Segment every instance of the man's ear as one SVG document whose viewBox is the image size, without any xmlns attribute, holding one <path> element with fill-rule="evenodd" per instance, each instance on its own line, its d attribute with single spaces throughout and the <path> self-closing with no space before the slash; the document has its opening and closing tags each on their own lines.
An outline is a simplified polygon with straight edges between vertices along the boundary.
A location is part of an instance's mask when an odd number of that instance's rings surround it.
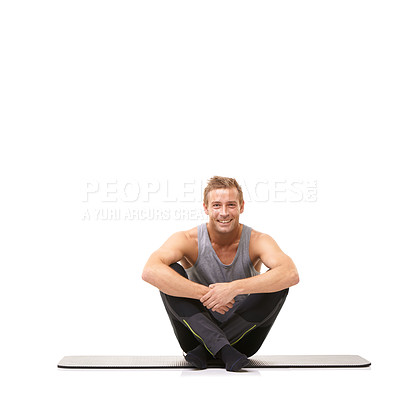
<svg viewBox="0 0 400 400">
<path fill-rule="evenodd" d="M 240 213 L 243 213 L 244 209 L 244 203 L 246 202 L 242 201 L 242 203 L 240 207 Z"/>
<path fill-rule="evenodd" d="M 207 205 L 204 203 L 203 202 L 203 207 L 206 215 L 209 215 L 208 208 L 207 210 Z"/>
</svg>

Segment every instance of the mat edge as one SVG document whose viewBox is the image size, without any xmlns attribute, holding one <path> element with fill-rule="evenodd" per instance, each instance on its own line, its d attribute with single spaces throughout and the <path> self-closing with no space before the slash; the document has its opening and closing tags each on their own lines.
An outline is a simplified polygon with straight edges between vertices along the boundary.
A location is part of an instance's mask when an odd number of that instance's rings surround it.
<svg viewBox="0 0 400 400">
<path fill-rule="evenodd" d="M 57 365 L 58 368 L 63 369 L 188 369 L 186 368 L 193 369 L 193 366 L 189 365 L 135 365 L 67 365 L 62 363 L 64 359 L 76 357 L 92 357 L 90 356 L 66 356 L 61 359 Z M 352 356 L 361 358 L 365 362 L 358 364 L 344 364 L 334 365 L 330 364 L 310 365 L 289 364 L 285 365 L 250 365 L 245 368 L 252 368 L 250 369 L 259 368 L 291 368 L 296 369 L 301 368 L 305 369 L 306 368 L 314 369 L 319 368 L 366 368 L 371 367 L 372 363 L 359 355 L 339 355 L 342 356 Z M 213 363 L 208 366 L 208 368 L 223 368 L 223 366 Z M 254 361 L 259 357 L 269 357 L 261 355 L 259 356 L 255 356 Z M 175 358 L 180 356 L 171 356 Z M 311 356 L 317 356 L 316 354 Z M 146 357 L 145 355 L 140 357 Z"/>
</svg>

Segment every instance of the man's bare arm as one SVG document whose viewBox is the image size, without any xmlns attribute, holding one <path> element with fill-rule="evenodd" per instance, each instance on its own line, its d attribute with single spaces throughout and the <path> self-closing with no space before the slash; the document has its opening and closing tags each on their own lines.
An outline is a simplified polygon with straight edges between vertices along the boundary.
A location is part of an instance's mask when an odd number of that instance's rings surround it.
<svg viewBox="0 0 400 400">
<path fill-rule="evenodd" d="M 260 256 L 262 263 L 270 269 L 266 272 L 253 277 L 235 281 L 236 289 L 239 293 L 247 293 L 245 294 L 276 292 L 295 285 L 299 282 L 299 276 L 295 265 L 291 258 L 282 251 L 274 240 L 268 235 L 262 234 L 255 240 L 253 249 L 256 254 Z"/>
<path fill-rule="evenodd" d="M 143 280 L 158 288 L 162 292 L 169 295 L 197 299 L 199 299 L 210 290 L 208 287 L 189 280 L 180 275 L 168 266 L 173 263 L 179 261 L 185 256 L 185 250 L 189 244 L 185 232 L 177 232 L 170 237 L 158 250 L 152 253 L 144 268 L 142 275 Z"/>
<path fill-rule="evenodd" d="M 259 275 L 226 283 L 217 283 L 210 286 L 210 291 L 203 296 L 200 300 L 206 307 L 213 310 L 218 307 L 223 303 L 240 294 L 266 293 L 279 291 L 297 284 L 299 281 L 299 276 L 295 265 L 289 256 L 284 253 L 270 236 L 262 234 L 254 241 L 252 250 L 270 270 Z"/>
</svg>

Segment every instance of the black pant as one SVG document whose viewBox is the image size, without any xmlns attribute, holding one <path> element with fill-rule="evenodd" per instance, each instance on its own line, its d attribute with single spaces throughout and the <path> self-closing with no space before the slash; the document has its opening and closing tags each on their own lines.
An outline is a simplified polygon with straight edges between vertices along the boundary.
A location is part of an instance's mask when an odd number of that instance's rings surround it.
<svg viewBox="0 0 400 400">
<path fill-rule="evenodd" d="M 221 322 L 214 318 L 211 312 L 198 300 L 187 298 L 171 296 L 161 292 L 161 296 L 172 325 L 175 334 L 182 349 L 186 353 L 195 348 L 200 342 L 214 356 L 224 345 L 229 344 L 233 346 L 239 351 L 249 357 L 255 354 L 261 346 L 269 332 L 285 301 L 289 288 L 277 292 L 269 293 L 252 294 L 242 301 L 227 321 Z M 184 277 L 188 278 L 184 269 L 178 262 L 169 266 Z"/>
</svg>

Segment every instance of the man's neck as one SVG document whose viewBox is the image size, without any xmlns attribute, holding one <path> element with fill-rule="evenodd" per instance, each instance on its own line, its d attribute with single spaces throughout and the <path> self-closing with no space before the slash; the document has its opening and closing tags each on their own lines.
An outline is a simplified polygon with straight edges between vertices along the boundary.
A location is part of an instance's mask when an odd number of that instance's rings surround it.
<svg viewBox="0 0 400 400">
<path fill-rule="evenodd" d="M 209 224 L 207 222 L 207 228 L 211 243 L 221 247 L 223 247 L 231 245 L 236 241 L 240 240 L 241 233 L 243 228 L 242 224 L 239 224 L 236 229 L 231 232 L 225 233 L 223 233 L 213 230 Z"/>
</svg>

